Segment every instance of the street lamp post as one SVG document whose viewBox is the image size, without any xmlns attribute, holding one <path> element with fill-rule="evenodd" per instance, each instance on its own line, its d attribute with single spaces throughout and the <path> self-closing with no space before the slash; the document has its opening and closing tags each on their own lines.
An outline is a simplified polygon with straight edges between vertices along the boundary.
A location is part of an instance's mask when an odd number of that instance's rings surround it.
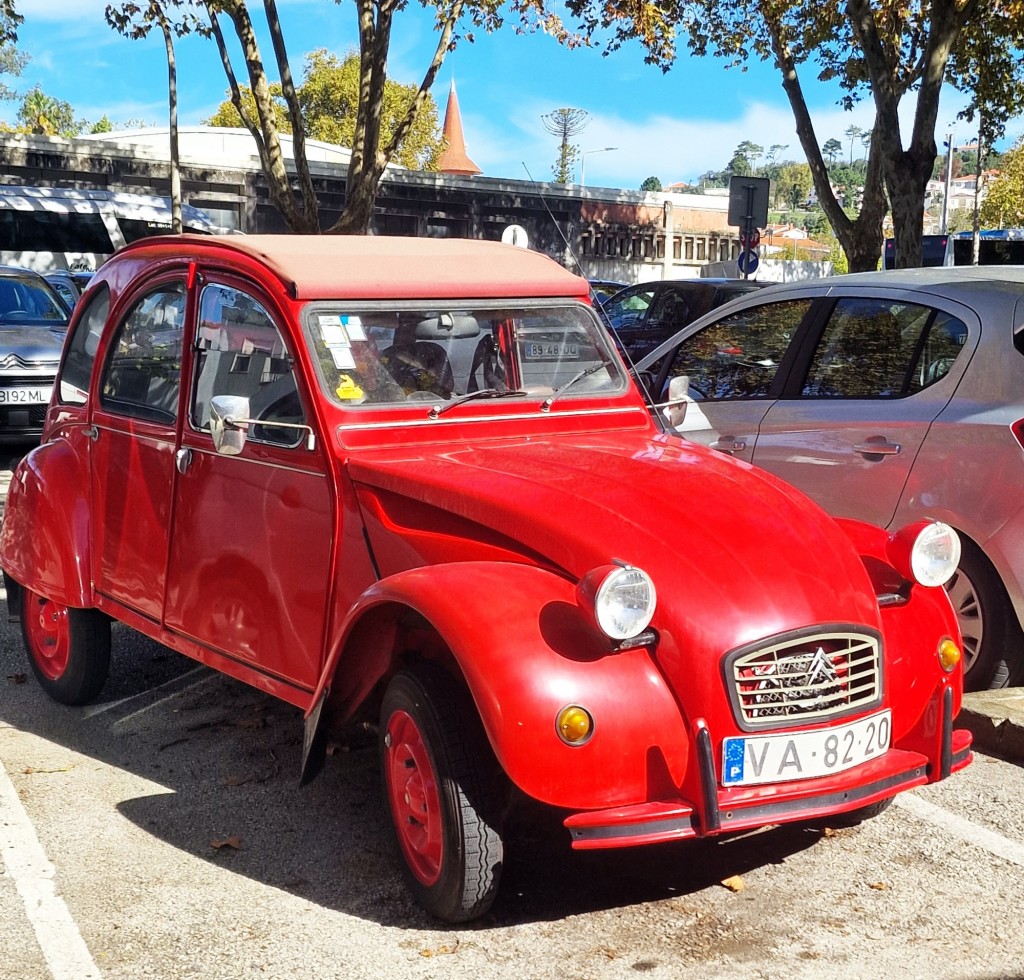
<svg viewBox="0 0 1024 980">
<path fill-rule="evenodd" d="M 585 186 L 585 157 L 590 154 L 613 151 L 617 150 L 617 147 L 607 147 L 601 148 L 581 152 L 581 169 L 580 186 Z"/>
</svg>

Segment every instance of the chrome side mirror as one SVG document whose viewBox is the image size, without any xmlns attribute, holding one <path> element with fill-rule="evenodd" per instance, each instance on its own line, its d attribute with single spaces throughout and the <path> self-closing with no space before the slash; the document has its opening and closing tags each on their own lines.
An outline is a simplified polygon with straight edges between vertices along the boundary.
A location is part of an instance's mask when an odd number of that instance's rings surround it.
<svg viewBox="0 0 1024 980">
<path fill-rule="evenodd" d="M 216 452 L 226 455 L 239 455 L 245 446 L 248 430 L 250 407 L 249 398 L 242 396 L 221 395 L 212 397 L 210 405 L 210 417 L 211 433 Z"/>
<path fill-rule="evenodd" d="M 688 405 L 692 400 L 689 395 L 689 376 L 681 375 L 672 378 L 669 383 L 667 403 L 665 407 L 665 416 L 668 423 L 672 428 L 680 428 L 684 422 Z"/>
</svg>

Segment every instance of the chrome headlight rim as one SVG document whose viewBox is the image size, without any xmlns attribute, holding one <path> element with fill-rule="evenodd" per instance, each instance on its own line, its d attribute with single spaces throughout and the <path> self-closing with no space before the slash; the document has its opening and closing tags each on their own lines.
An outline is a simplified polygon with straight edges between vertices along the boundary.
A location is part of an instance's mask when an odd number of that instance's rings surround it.
<svg viewBox="0 0 1024 980">
<path fill-rule="evenodd" d="M 888 552 L 891 563 L 904 578 L 927 588 L 937 588 L 945 585 L 954 575 L 958 567 L 962 551 L 960 539 L 955 529 L 941 521 L 919 521 L 902 529 L 891 537 Z"/>
<path fill-rule="evenodd" d="M 582 579 L 578 587 L 578 595 L 589 611 L 601 632 L 616 643 L 633 639 L 645 631 L 653 618 L 657 601 L 656 590 L 652 579 L 645 571 L 626 562 L 616 561 L 609 565 L 595 568 Z M 632 602 L 623 601 L 627 593 L 632 593 Z"/>
</svg>

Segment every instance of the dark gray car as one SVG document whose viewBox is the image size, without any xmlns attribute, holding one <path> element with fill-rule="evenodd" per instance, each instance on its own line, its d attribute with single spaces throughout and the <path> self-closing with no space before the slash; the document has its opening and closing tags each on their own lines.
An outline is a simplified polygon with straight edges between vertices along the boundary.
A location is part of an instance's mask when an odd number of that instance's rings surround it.
<svg viewBox="0 0 1024 980">
<path fill-rule="evenodd" d="M 643 282 L 621 290 L 603 302 L 603 311 L 614 332 L 617 343 L 633 364 L 685 326 L 710 311 L 737 297 L 758 289 L 763 283 L 752 280 L 714 278 Z"/>
<path fill-rule="evenodd" d="M 27 442 L 39 438 L 49 402 L 69 320 L 68 309 L 41 276 L 31 271 L 9 267 L 0 267 L 0 442 Z"/>
<path fill-rule="evenodd" d="M 963 631 L 967 687 L 977 689 L 1024 682 L 1024 368 L 1024 267 L 957 267 L 856 274 L 787 285 L 742 298 L 682 329 L 636 365 L 668 423 L 683 435 L 767 469 L 804 491 L 835 516 L 858 518 L 893 529 L 927 516 L 955 526 L 964 544 L 960 570 L 948 586 Z"/>
</svg>

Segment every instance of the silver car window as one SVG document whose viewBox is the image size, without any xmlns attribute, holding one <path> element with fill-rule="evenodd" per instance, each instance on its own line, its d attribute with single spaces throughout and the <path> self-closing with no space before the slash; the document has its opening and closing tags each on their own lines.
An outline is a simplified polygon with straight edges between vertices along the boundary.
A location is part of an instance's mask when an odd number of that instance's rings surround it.
<svg viewBox="0 0 1024 980">
<path fill-rule="evenodd" d="M 967 328 L 959 319 L 922 305 L 887 299 L 842 298 L 837 302 L 821 336 L 801 392 L 802 397 L 875 399 L 905 397 L 935 383 L 947 374 L 966 340 Z"/>
<path fill-rule="evenodd" d="M 690 377 L 690 389 L 706 400 L 768 398 L 771 386 L 787 348 L 812 304 L 810 298 L 754 306 L 731 315 L 685 339 L 676 351 L 666 380 L 683 375 Z"/>
</svg>

